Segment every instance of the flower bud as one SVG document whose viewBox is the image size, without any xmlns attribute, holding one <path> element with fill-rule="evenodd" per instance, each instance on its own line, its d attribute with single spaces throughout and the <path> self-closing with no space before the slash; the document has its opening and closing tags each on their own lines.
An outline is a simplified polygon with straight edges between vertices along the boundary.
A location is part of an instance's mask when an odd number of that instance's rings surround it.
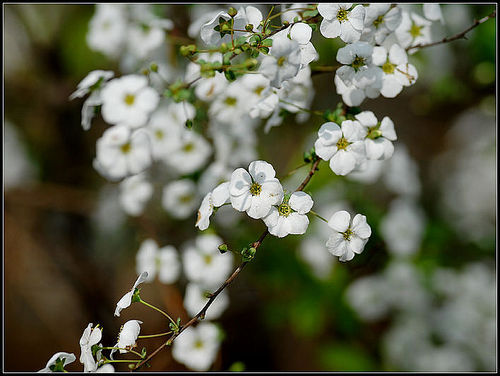
<svg viewBox="0 0 500 376">
<path fill-rule="evenodd" d="M 153 62 L 152 64 L 151 62 L 150 69 L 153 72 L 158 72 L 158 66 L 157 64 Z"/>
<path fill-rule="evenodd" d="M 228 251 L 228 247 L 227 244 L 222 244 L 218 246 L 218 248 L 221 254 L 226 253 Z"/>
<path fill-rule="evenodd" d="M 238 13 L 236 9 L 232 7 L 231 6 L 228 12 L 229 16 L 233 17 L 237 15 L 237 13 Z"/>
<path fill-rule="evenodd" d="M 253 24 L 248 24 L 245 26 L 245 30 L 251 32 L 252 32 L 254 27 Z"/>
</svg>

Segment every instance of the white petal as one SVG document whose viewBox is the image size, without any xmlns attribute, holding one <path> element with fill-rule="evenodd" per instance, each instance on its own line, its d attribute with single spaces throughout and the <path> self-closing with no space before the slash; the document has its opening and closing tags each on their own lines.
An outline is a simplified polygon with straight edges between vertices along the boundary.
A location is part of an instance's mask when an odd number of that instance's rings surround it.
<svg viewBox="0 0 500 376">
<path fill-rule="evenodd" d="M 361 214 L 357 214 L 353 219 L 352 231 L 358 236 L 361 238 L 366 239 L 370 237 L 371 235 L 371 228 L 368 224 L 366 220 L 366 216 L 365 216 Z"/>
<path fill-rule="evenodd" d="M 328 226 L 336 231 L 340 232 L 344 232 L 348 229 L 350 222 L 350 214 L 346 211 L 342 210 L 335 213 L 332 216 L 328 222 Z"/>
<path fill-rule="evenodd" d="M 278 179 L 275 178 L 270 180 L 263 183 L 262 186 L 261 196 L 266 198 L 270 203 L 272 205 L 276 205 L 282 202 L 284 194 L 282 186 Z"/>
<path fill-rule="evenodd" d="M 368 127 L 372 127 L 376 125 L 377 125 L 378 120 L 377 119 L 372 111 L 364 111 L 354 116 L 363 126 Z"/>
<path fill-rule="evenodd" d="M 443 22 L 443 18 L 440 6 L 440 4 L 434 3 L 424 3 L 423 6 L 423 12 L 425 17 L 430 20 L 435 21 L 440 20 L 442 24 Z"/>
<path fill-rule="evenodd" d="M 322 144 L 326 146 L 335 145 L 342 136 L 342 131 L 340 127 L 336 123 L 330 122 L 322 124 L 318 132 L 318 136 L 321 140 Z"/>
<path fill-rule="evenodd" d="M 366 243 L 366 241 L 357 236 L 355 236 L 353 235 L 348 243 L 348 249 L 352 251 L 353 253 L 360 254 L 363 250 L 364 246 Z"/>
<path fill-rule="evenodd" d="M 339 233 L 330 236 L 327 242 L 326 241 L 326 246 L 328 250 L 332 255 L 336 256 L 340 256 L 344 255 L 347 251 L 347 243 L 345 240 L 343 235 Z"/>
<path fill-rule="evenodd" d="M 365 141 L 366 154 L 368 159 L 377 160 L 381 158 L 384 155 L 385 145 L 384 141 L 388 141 L 382 137 L 375 139 L 370 139 L 368 137 Z"/>
<path fill-rule="evenodd" d="M 324 19 L 331 20 L 335 19 L 337 15 L 338 11 L 340 7 L 340 4 L 336 3 L 319 3 L 317 7 L 317 9 L 320 14 Z"/>
<path fill-rule="evenodd" d="M 304 23 L 297 23 L 292 26 L 290 32 L 290 37 L 294 40 L 295 40 L 300 44 L 306 44 L 310 41 L 312 33 L 312 29 L 308 24 Z"/>
<path fill-rule="evenodd" d="M 341 29 L 341 24 L 336 18 L 332 20 L 327 20 L 329 19 L 324 18 L 321 23 L 320 26 L 320 31 L 322 35 L 326 38 L 336 38 L 340 35 Z"/>
<path fill-rule="evenodd" d="M 296 213 L 292 213 L 285 219 L 288 221 L 289 225 L 289 233 L 292 234 L 304 234 L 306 231 L 309 224 L 309 220 L 307 216 L 303 214 Z"/>
<path fill-rule="evenodd" d="M 289 204 L 291 208 L 300 214 L 304 214 L 308 213 L 311 209 L 314 203 L 310 195 L 301 191 L 292 193 L 290 197 Z"/>
<path fill-rule="evenodd" d="M 388 54 L 386 49 L 384 47 L 380 46 L 376 46 L 373 48 L 372 59 L 372 63 L 378 66 L 381 66 L 386 63 Z"/>
<path fill-rule="evenodd" d="M 322 159 L 326 161 L 330 160 L 332 157 L 337 151 L 337 147 L 335 144 L 330 146 L 326 146 L 322 143 L 320 139 L 317 139 L 314 146 L 315 148 L 315 153 Z"/>
<path fill-rule="evenodd" d="M 386 116 L 382 119 L 381 124 L 379 130 L 381 131 L 383 136 L 389 140 L 394 141 L 398 138 L 397 137 L 394 127 L 394 124 L 392 120 L 387 116 Z"/>
<path fill-rule="evenodd" d="M 272 206 L 267 197 L 260 195 L 258 196 L 253 196 L 251 204 L 249 209 L 247 209 L 247 213 L 251 218 L 258 219 L 262 218 L 268 215 L 270 211 Z"/>
<path fill-rule="evenodd" d="M 243 168 L 239 168 L 232 172 L 229 188 L 229 192 L 231 196 L 238 196 L 244 193 L 249 192 L 250 187 L 252 183 L 252 180 L 249 173 Z"/>
<path fill-rule="evenodd" d="M 212 192 L 212 200 L 214 207 L 219 207 L 221 206 L 229 200 L 229 182 L 224 182 L 217 186 Z"/>
<path fill-rule="evenodd" d="M 356 30 L 352 25 L 350 22 L 342 22 L 340 25 L 341 28 L 340 39 L 347 43 L 352 43 L 358 41 L 359 41 L 361 35 L 361 31 Z"/>
<path fill-rule="evenodd" d="M 354 9 L 349 12 L 348 17 L 349 23 L 351 24 L 353 28 L 359 31 L 362 31 L 364 26 L 365 8 L 361 5 L 357 5 Z"/>
<path fill-rule="evenodd" d="M 276 173 L 272 165 L 267 162 L 260 160 L 254 161 L 250 163 L 248 170 L 253 179 L 258 183 L 261 184 L 267 180 L 273 179 Z"/>
<path fill-rule="evenodd" d="M 246 211 L 250 208 L 252 201 L 252 196 L 249 191 L 238 196 L 236 196 L 230 195 L 230 201 L 233 208 L 239 211 Z"/>
<path fill-rule="evenodd" d="M 389 61 L 393 64 L 398 65 L 402 64 L 406 64 L 408 61 L 407 55 L 405 51 L 402 47 L 397 44 L 393 44 L 390 49 L 389 52 Z"/>
<path fill-rule="evenodd" d="M 356 72 L 355 71 L 353 67 L 346 65 L 341 66 L 343 67 L 338 68 L 335 74 L 338 77 L 348 86 L 350 86 L 354 78 Z"/>
<path fill-rule="evenodd" d="M 339 150 L 330 160 L 329 164 L 331 169 L 334 173 L 338 175 L 345 176 L 355 168 L 356 162 L 356 158 L 350 153 L 343 150 Z"/>
</svg>

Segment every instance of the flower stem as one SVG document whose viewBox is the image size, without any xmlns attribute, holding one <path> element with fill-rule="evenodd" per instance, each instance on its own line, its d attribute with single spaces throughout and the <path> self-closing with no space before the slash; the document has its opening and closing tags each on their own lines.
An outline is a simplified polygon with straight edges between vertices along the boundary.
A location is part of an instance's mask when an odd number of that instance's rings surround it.
<svg viewBox="0 0 500 376">
<path fill-rule="evenodd" d="M 136 360 L 130 360 L 126 359 L 128 360 L 107 360 L 103 362 L 103 364 L 112 363 L 137 363 L 142 361 L 142 359 Z"/>
<path fill-rule="evenodd" d="M 311 210 L 308 212 L 314 215 L 323 221 L 327 223 L 328 223 L 328 220 L 327 220 L 321 216 L 317 213 L 312 210 Z"/>
<path fill-rule="evenodd" d="M 127 348 L 111 347 L 101 347 L 101 349 L 106 350 L 125 350 L 125 351 L 138 355 L 142 360 L 143 356 L 141 354 L 133 350 L 125 349 Z"/>
<path fill-rule="evenodd" d="M 168 335 L 172 333 L 172 331 L 170 331 L 168 332 L 162 333 L 150 335 L 140 335 L 136 338 L 142 339 L 147 338 L 153 338 Z"/>
<path fill-rule="evenodd" d="M 286 104 L 291 105 L 295 107 L 304 112 L 310 113 L 316 115 L 322 116 L 324 114 L 320 111 L 308 110 L 310 109 L 308 109 L 287 101 L 283 100 L 284 99 L 279 99 L 279 101 Z"/>
<path fill-rule="evenodd" d="M 176 323 L 167 313 L 160 309 L 148 303 L 141 299 L 139 301 L 145 305 L 159 312 L 166 317 L 175 325 L 177 325 Z"/>
</svg>

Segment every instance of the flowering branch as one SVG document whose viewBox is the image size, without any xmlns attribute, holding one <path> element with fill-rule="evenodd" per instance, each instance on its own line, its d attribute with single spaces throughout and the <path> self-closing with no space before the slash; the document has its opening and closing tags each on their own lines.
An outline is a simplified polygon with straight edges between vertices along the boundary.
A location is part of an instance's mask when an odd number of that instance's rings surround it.
<svg viewBox="0 0 500 376">
<path fill-rule="evenodd" d="M 494 11 L 487 16 L 486 16 L 479 20 L 475 20 L 471 26 L 465 30 L 455 35 L 450 37 L 446 37 L 439 41 L 425 44 L 419 44 L 412 46 L 407 47 L 406 50 L 407 51 L 417 48 L 424 48 L 433 46 L 450 42 L 459 39 L 467 39 L 466 34 L 481 24 L 487 21 L 488 19 L 496 17 L 496 11 Z"/>
<path fill-rule="evenodd" d="M 227 286 L 233 282 L 249 261 L 243 261 L 223 283 L 217 290 L 209 295 L 209 299 L 203 308 L 192 318 L 184 325 L 180 326 L 178 330 L 172 336 L 168 341 L 162 344 L 145 359 L 138 363 L 132 370 L 137 370 L 160 352 L 164 348 L 171 345 L 177 336 L 181 334 L 185 329 L 193 325 L 199 320 L 204 319 L 206 312 L 217 297 Z M 306 187 L 317 170 L 321 159 L 317 158 L 313 163 L 308 174 L 296 190 L 296 192 L 301 191 Z M 269 233 L 267 228 L 256 241 L 251 244 L 251 247 L 257 250 Z"/>
</svg>

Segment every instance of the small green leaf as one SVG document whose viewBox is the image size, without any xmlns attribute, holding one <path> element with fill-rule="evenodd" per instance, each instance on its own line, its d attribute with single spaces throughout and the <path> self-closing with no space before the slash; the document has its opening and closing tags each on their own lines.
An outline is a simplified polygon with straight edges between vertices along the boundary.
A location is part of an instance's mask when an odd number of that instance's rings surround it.
<svg viewBox="0 0 500 376">
<path fill-rule="evenodd" d="M 272 39 L 266 39 L 262 41 L 261 45 L 265 47 L 271 47 L 272 45 L 272 41 L 273 43 Z"/>
</svg>

